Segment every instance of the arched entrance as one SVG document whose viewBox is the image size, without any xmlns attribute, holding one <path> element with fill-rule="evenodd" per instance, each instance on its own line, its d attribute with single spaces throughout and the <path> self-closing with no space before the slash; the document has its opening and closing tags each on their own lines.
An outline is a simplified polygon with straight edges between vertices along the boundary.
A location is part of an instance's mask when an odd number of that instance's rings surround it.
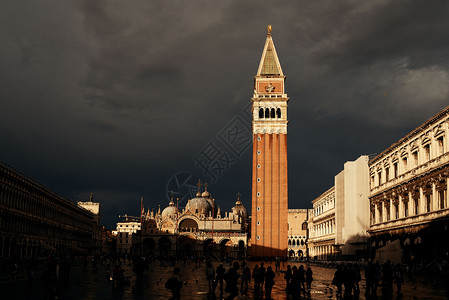
<svg viewBox="0 0 449 300">
<path fill-rule="evenodd" d="M 188 218 L 183 220 L 182 220 L 179 225 L 179 228 L 180 232 L 194 232 L 198 231 L 198 224 L 194 219 Z"/>
<path fill-rule="evenodd" d="M 302 250 L 298 250 L 297 253 L 297 257 L 300 259 L 304 258 L 303 257 L 303 251 Z"/>
<path fill-rule="evenodd" d="M 195 255 L 195 239 L 192 237 L 188 235 L 182 235 L 184 236 L 180 236 L 178 243 L 179 243 L 179 255 L 182 257 L 190 257 Z"/>
<path fill-rule="evenodd" d="M 229 257 L 231 252 L 232 252 L 233 244 L 231 240 L 229 239 L 223 239 L 220 243 L 220 256 L 221 258 L 225 258 Z"/>
<path fill-rule="evenodd" d="M 293 250 L 291 250 L 288 252 L 289 258 L 294 258 L 295 256 L 295 251 Z"/>
<path fill-rule="evenodd" d="M 170 253 L 171 247 L 171 243 L 168 237 L 161 237 L 159 240 L 159 252 L 161 257 L 165 257 L 169 255 Z"/>
<path fill-rule="evenodd" d="M 239 258 L 245 258 L 246 254 L 245 256 L 245 245 L 244 241 L 240 240 L 238 243 L 238 252 Z"/>
</svg>

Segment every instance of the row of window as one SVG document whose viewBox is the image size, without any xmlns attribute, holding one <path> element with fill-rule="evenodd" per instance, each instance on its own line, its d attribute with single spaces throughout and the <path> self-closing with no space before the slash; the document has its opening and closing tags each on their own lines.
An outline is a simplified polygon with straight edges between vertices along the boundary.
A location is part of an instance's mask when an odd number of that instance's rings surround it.
<svg viewBox="0 0 449 300">
<path fill-rule="evenodd" d="M 289 239 L 288 242 L 288 246 L 303 246 L 305 245 L 305 241 L 303 240 L 296 239 L 298 240 L 292 239 L 294 240 Z"/>
<path fill-rule="evenodd" d="M 260 119 L 267 118 L 265 119 L 272 118 L 281 118 L 281 109 L 279 108 L 275 109 L 275 108 L 268 109 L 270 108 L 260 108 L 259 111 L 259 117 Z"/>
<path fill-rule="evenodd" d="M 435 139 L 434 143 L 430 142 L 419 147 L 415 147 L 410 151 L 410 155 L 406 154 L 402 154 L 400 159 L 394 159 L 391 164 L 388 162 L 379 163 L 374 167 L 372 167 L 371 174 L 371 187 L 378 186 L 407 172 L 412 169 L 417 167 L 445 153 L 445 145 L 444 136 L 441 136 Z M 434 146 L 437 149 L 433 149 Z"/>
<path fill-rule="evenodd" d="M 313 231 L 314 237 L 316 237 L 320 236 L 334 233 L 335 223 L 335 219 L 333 219 L 314 226 L 313 227 Z"/>
<path fill-rule="evenodd" d="M 421 203 L 419 198 L 412 199 L 410 208 L 409 205 L 408 199 L 404 199 L 400 202 L 393 203 L 392 207 L 394 212 L 391 211 L 389 204 L 381 203 L 377 205 L 377 215 L 378 217 L 376 221 L 376 210 L 373 209 L 371 215 L 371 225 L 378 223 L 385 222 L 392 220 L 392 212 L 394 219 L 397 219 L 409 217 L 409 210 L 411 209 L 413 215 L 417 215 L 421 213 L 427 213 L 433 211 L 444 209 L 447 207 L 447 190 L 438 190 L 437 193 L 437 201 L 434 206 L 432 202 L 433 194 L 424 195 L 424 203 Z M 424 211 L 420 212 L 420 205 L 423 204 Z M 400 205 L 402 205 L 402 214 L 400 209 Z M 382 213 L 385 209 L 385 215 Z"/>
</svg>

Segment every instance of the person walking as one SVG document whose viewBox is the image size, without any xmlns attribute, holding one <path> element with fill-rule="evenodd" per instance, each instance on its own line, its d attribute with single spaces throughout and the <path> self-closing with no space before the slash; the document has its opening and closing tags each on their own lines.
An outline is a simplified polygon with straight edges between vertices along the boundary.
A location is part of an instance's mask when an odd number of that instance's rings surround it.
<svg viewBox="0 0 449 300">
<path fill-rule="evenodd" d="M 207 261 L 206 264 L 206 276 L 208 283 L 208 291 L 209 295 L 212 294 L 215 290 L 215 271 L 210 261 Z"/>
<path fill-rule="evenodd" d="M 225 269 L 222 263 L 217 267 L 216 272 L 216 281 L 214 289 L 214 293 L 216 288 L 217 284 L 219 284 L 220 294 L 220 299 L 223 299 L 223 282 L 225 273 Z"/>
<path fill-rule="evenodd" d="M 344 279 L 344 275 L 342 269 L 343 268 L 339 265 L 337 268 L 336 273 L 335 271 L 334 276 L 332 281 L 332 285 L 335 285 L 337 288 L 337 295 L 336 293 L 337 299 L 342 299 L 342 286 Z"/>
<path fill-rule="evenodd" d="M 238 275 L 239 263 L 234 261 L 233 265 L 228 271 L 225 275 L 226 286 L 225 291 L 226 292 L 231 294 L 225 299 L 227 300 L 231 300 L 238 296 L 238 285 L 239 273 Z"/>
<path fill-rule="evenodd" d="M 311 288 L 311 284 L 313 280 L 313 273 L 311 268 L 309 267 L 308 267 L 305 274 L 306 288 L 307 293 L 310 295 Z"/>
<path fill-rule="evenodd" d="M 274 283 L 275 274 L 271 266 L 268 266 L 267 270 L 265 274 L 265 295 L 266 299 L 271 299 L 271 296 L 272 288 L 275 282 Z"/>
<path fill-rule="evenodd" d="M 166 288 L 171 290 L 172 296 L 169 300 L 179 300 L 180 298 L 180 291 L 182 287 L 182 281 L 181 281 L 179 276 L 180 270 L 178 267 L 175 267 L 173 272 L 173 276 L 169 278 L 165 285 Z"/>
</svg>

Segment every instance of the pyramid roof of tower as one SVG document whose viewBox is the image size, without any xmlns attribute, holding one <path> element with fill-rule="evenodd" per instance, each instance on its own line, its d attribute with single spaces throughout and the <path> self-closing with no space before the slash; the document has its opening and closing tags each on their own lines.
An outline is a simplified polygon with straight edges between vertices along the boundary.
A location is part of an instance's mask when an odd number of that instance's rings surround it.
<svg viewBox="0 0 449 300">
<path fill-rule="evenodd" d="M 266 40 L 262 55 L 257 74 L 257 76 L 274 75 L 283 76 L 282 68 L 281 67 L 276 51 L 273 40 L 270 33 L 269 33 Z"/>
</svg>

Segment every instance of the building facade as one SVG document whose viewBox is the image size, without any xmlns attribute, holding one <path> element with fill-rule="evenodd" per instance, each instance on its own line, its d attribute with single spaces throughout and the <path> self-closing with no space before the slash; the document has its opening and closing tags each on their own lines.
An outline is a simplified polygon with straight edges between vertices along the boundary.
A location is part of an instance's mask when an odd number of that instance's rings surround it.
<svg viewBox="0 0 449 300">
<path fill-rule="evenodd" d="M 93 227 L 93 244 L 91 254 L 95 255 L 99 255 L 107 252 L 107 247 L 106 243 L 107 239 L 107 231 L 101 224 L 101 204 L 98 202 L 94 202 L 94 198 L 93 193 L 91 193 L 89 201 L 78 201 L 77 204 L 78 206 L 91 212 L 93 216 L 94 221 L 92 225 Z"/>
<path fill-rule="evenodd" d="M 61 256 L 76 254 L 86 254 L 93 248 L 93 231 L 94 217 L 92 213 L 79 207 L 74 203 L 65 199 L 48 188 L 27 177 L 2 163 L 0 167 L 0 257 L 15 257 L 22 258 L 50 254 Z"/>
<path fill-rule="evenodd" d="M 120 254 L 131 254 L 131 249 L 133 245 L 133 235 L 137 233 L 141 228 L 141 223 L 130 219 L 130 220 L 127 219 L 123 222 L 118 222 L 116 229 L 113 233 L 116 237 L 116 252 Z"/>
<path fill-rule="evenodd" d="M 335 178 L 335 185 L 330 189 L 312 201 L 313 210 L 313 214 L 310 227 L 310 257 L 317 259 L 322 259 L 326 260 L 333 259 L 352 258 L 357 259 L 367 255 L 367 250 L 369 222 L 369 211 L 368 156 L 362 156 L 354 161 L 349 161 L 344 164 L 344 168 Z"/>
<path fill-rule="evenodd" d="M 308 209 L 288 209 L 288 255 L 290 258 L 301 259 L 307 257 L 308 253 L 307 245 L 308 239 Z"/>
<path fill-rule="evenodd" d="M 252 195 L 251 256 L 256 257 L 286 257 L 288 243 L 287 224 L 288 196 L 287 167 L 287 104 L 289 99 L 285 91 L 285 79 L 271 35 L 271 26 L 269 26 L 266 40 L 258 70 L 254 82 L 254 93 L 252 99 L 253 156 L 252 183 Z"/>
<path fill-rule="evenodd" d="M 369 162 L 370 180 L 370 226 L 372 257 L 382 261 L 386 260 L 424 263 L 442 259 L 449 254 L 449 243 L 447 237 L 449 233 L 449 212 L 447 196 L 448 192 L 449 162 L 449 151 L 448 142 L 449 106 L 444 109 L 378 155 Z M 385 247 L 389 247 L 389 251 L 383 251 Z"/>
<path fill-rule="evenodd" d="M 321 260 L 328 260 L 336 257 L 337 253 L 335 245 L 336 232 L 335 203 L 336 203 L 335 196 L 335 187 L 333 187 L 312 201 L 311 221 L 309 225 L 309 254 L 311 258 Z"/>
<path fill-rule="evenodd" d="M 206 188 L 204 192 L 198 191 L 195 198 L 189 199 L 184 209 L 179 209 L 173 198 L 163 212 L 159 209 L 156 213 L 148 210 L 143 216 L 142 230 L 133 237 L 133 250 L 144 255 L 169 256 L 206 256 L 242 258 L 247 256 L 248 238 L 248 212 L 238 196 L 236 203 L 230 212 L 222 212 L 220 208 Z"/>
</svg>

